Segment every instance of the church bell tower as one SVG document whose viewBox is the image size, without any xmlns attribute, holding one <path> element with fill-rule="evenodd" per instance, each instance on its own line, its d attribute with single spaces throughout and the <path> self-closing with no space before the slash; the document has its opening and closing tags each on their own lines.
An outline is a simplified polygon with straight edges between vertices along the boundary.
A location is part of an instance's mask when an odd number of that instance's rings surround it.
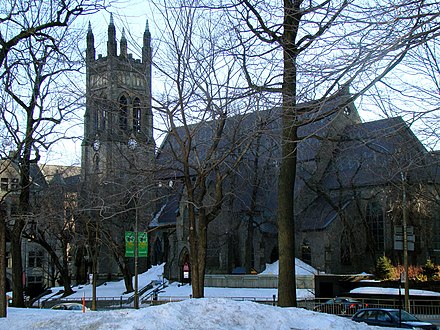
<svg viewBox="0 0 440 330">
<path fill-rule="evenodd" d="M 119 42 L 119 55 L 117 51 L 116 30 L 112 15 L 108 27 L 107 56 L 95 55 L 94 38 L 90 22 L 87 35 L 86 64 L 86 110 L 84 124 L 84 138 L 82 146 L 82 177 L 87 182 L 90 176 L 98 176 L 101 181 L 113 181 L 121 179 L 121 173 L 131 173 L 151 167 L 151 162 L 154 157 L 153 120 L 151 105 L 151 70 L 152 66 L 151 45 L 151 36 L 147 22 L 143 38 L 142 59 L 135 59 L 128 51 L 124 29 Z"/>
<path fill-rule="evenodd" d="M 152 91 L 151 77 L 152 65 L 151 36 L 147 22 L 143 37 L 141 58 L 137 59 L 129 52 L 124 29 L 122 30 L 119 42 L 119 51 L 114 21 L 112 14 L 108 25 L 107 46 L 107 56 L 96 55 L 92 27 L 89 22 L 87 35 L 86 62 L 86 108 L 84 120 L 84 136 L 82 144 L 81 176 L 82 182 L 81 201 L 88 226 L 92 228 L 88 233 L 94 231 L 96 237 L 106 232 L 107 247 L 101 247 L 99 267 L 98 273 L 116 274 L 122 272 L 111 258 L 112 250 L 102 252 L 104 248 L 116 250 L 124 246 L 124 232 L 129 231 L 143 231 L 147 227 L 152 214 L 152 184 L 155 143 L 153 138 Z"/>
</svg>

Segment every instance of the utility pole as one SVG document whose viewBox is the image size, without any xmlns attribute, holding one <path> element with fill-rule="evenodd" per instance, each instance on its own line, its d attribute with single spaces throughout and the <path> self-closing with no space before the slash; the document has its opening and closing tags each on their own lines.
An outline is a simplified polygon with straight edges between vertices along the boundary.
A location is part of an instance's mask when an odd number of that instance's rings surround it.
<svg viewBox="0 0 440 330">
<path fill-rule="evenodd" d="M 408 244 L 407 225 L 408 217 L 406 191 L 406 178 L 405 174 L 401 171 L 402 187 L 402 213 L 403 213 L 402 217 L 403 233 L 403 257 L 404 261 L 405 281 L 404 285 L 405 297 L 405 310 L 409 313 L 409 287 L 408 264 Z"/>
<path fill-rule="evenodd" d="M 134 296 L 134 307 L 135 309 L 139 309 L 139 304 L 138 283 L 138 260 L 139 246 L 138 241 L 139 237 L 138 230 L 138 196 L 135 196 L 135 231 L 134 254 L 135 252 L 134 259 L 135 276 L 134 291 L 135 289 Z"/>
<path fill-rule="evenodd" d="M 91 310 L 96 311 L 97 309 L 97 293 L 96 289 L 97 287 L 98 265 L 97 267 L 98 261 L 98 220 L 95 216 L 95 223 L 94 232 L 95 236 L 94 239 L 94 243 L 91 250 L 92 260 L 92 297 Z"/>
<path fill-rule="evenodd" d="M 6 286 L 6 266 L 7 268 L 6 259 L 6 226 L 7 210 L 3 207 L 7 206 L 5 202 L 0 204 L 0 317 L 7 317 L 7 309 Z"/>
</svg>

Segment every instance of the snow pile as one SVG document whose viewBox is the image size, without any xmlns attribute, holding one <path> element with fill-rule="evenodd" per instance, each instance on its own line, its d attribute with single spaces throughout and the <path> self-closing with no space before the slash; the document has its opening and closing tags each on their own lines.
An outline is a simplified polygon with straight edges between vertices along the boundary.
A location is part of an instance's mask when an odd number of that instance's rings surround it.
<svg viewBox="0 0 440 330">
<path fill-rule="evenodd" d="M 295 260 L 295 274 L 298 275 L 313 275 L 318 273 L 316 269 L 304 262 L 297 258 Z M 279 261 L 277 261 L 271 264 L 266 264 L 266 267 L 264 271 L 259 274 L 268 275 L 278 275 L 279 263 Z"/>
<path fill-rule="evenodd" d="M 58 330 L 69 329 L 94 329 L 98 330 L 119 329 L 123 330 L 127 329 L 172 329 L 176 330 L 199 329 L 285 329 L 310 330 L 345 329 L 349 330 L 378 329 L 362 323 L 355 323 L 349 319 L 327 314 L 314 312 L 296 308 L 283 308 L 243 301 L 236 301 L 228 299 L 190 299 L 176 303 L 170 303 L 158 306 L 142 308 L 138 310 L 125 310 L 89 312 L 62 311 L 39 309 L 28 309 L 8 308 L 8 317 L 0 320 L 0 328 L 11 330 L 34 329 Z"/>
</svg>

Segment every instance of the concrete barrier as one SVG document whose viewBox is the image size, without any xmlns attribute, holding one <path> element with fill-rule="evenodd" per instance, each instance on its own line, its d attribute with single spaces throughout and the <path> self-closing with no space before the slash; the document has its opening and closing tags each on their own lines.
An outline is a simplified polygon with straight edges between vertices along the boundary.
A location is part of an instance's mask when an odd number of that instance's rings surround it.
<svg viewBox="0 0 440 330">
<path fill-rule="evenodd" d="M 241 275 L 213 274 L 205 275 L 205 287 L 220 287 L 243 288 L 278 288 L 278 276 L 274 275 L 263 275 L 259 274 L 255 275 Z M 314 289 L 314 276 L 298 275 L 297 274 L 296 279 L 297 289 Z"/>
</svg>

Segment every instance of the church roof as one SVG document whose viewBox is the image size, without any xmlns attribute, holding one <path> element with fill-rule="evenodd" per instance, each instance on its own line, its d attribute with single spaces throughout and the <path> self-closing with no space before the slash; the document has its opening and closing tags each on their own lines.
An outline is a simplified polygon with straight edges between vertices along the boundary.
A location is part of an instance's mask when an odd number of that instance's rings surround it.
<svg viewBox="0 0 440 330">
<path fill-rule="evenodd" d="M 227 117 L 223 135 L 217 149 L 217 154 L 236 156 L 249 139 L 255 138 L 261 132 L 260 143 L 264 148 L 276 149 L 271 154 L 272 158 L 280 160 L 281 155 L 279 141 L 281 133 L 281 108 L 273 108 L 261 111 L 256 111 L 244 114 Z M 156 159 L 162 170 L 159 177 L 181 177 L 182 165 L 179 159 L 180 146 L 175 136 L 180 136 L 187 149 L 191 142 L 191 156 L 189 160 L 196 167 L 203 163 L 209 151 L 217 129 L 218 120 L 203 120 L 187 126 L 180 126 L 168 133 L 159 149 Z M 343 95 L 336 98 L 332 98 L 328 101 L 323 103 L 311 102 L 297 106 L 299 109 L 312 108 L 317 110 L 303 120 L 311 122 L 299 127 L 298 132 L 299 139 L 304 139 L 299 143 L 298 154 L 298 161 L 306 161 L 315 157 L 321 146 L 322 138 L 328 135 L 331 128 L 329 124 L 339 116 L 343 115 L 341 111 L 332 114 L 318 121 L 314 121 L 314 117 L 333 112 L 336 108 L 346 103 L 348 95 Z M 352 120 L 358 121 L 357 114 Z M 348 107 L 355 108 L 352 103 Z"/>
<path fill-rule="evenodd" d="M 322 184 L 328 189 L 334 189 L 386 184 L 392 181 L 401 181 L 401 174 L 413 176 L 424 163 L 428 152 L 410 130 L 402 118 L 397 117 L 349 126 L 346 128 L 336 149 L 333 154 L 332 161 L 322 179 Z"/>
<path fill-rule="evenodd" d="M 175 223 L 177 217 L 179 213 L 179 205 L 181 198 L 183 190 L 183 184 L 179 181 L 173 182 L 173 186 L 169 185 L 168 187 L 162 187 L 165 191 L 162 195 L 162 200 L 159 205 L 159 209 L 157 210 L 153 219 L 148 226 L 155 227 L 167 225 Z"/>
<path fill-rule="evenodd" d="M 312 231 L 323 230 L 335 220 L 338 216 L 337 210 L 341 211 L 345 210 L 352 201 L 351 199 L 341 200 L 333 199 L 331 202 L 321 196 L 317 198 L 304 209 L 300 214 L 296 215 L 296 220 L 298 224 L 298 230 L 305 231 Z"/>
<path fill-rule="evenodd" d="M 298 147 L 298 160 L 295 196 L 299 197 L 310 192 L 306 182 L 312 179 L 320 184 L 328 193 L 332 190 L 370 186 L 384 185 L 394 181 L 401 181 L 402 174 L 411 178 L 426 181 L 428 175 L 440 182 L 439 157 L 429 154 L 401 117 L 386 119 L 363 123 L 357 122 L 357 112 L 351 121 L 344 116 L 341 110 L 319 121 L 300 127 L 299 135 L 302 139 Z M 281 130 L 280 108 L 276 108 L 227 118 L 224 135 L 219 144 L 218 154 L 228 155 L 226 159 L 236 158 L 241 150 L 235 146 L 244 144 L 245 139 L 251 137 L 255 139 L 255 132 L 261 132 L 257 143 L 254 141 L 245 158 L 245 162 L 238 167 L 232 181 L 225 184 L 224 191 L 228 191 L 234 200 L 227 211 L 245 215 L 250 212 L 263 223 L 269 224 L 275 220 L 277 201 L 277 192 L 278 168 L 281 158 L 280 138 Z M 322 230 L 338 217 L 336 210 L 341 207 L 345 208 L 351 203 L 350 199 L 330 203 L 323 198 L 315 197 L 297 217 L 301 230 Z M 179 161 L 179 145 L 173 135 L 174 133 L 183 138 L 183 143 L 189 143 L 185 127 L 177 127 L 175 131 L 170 133 L 165 139 L 157 156 L 157 162 L 162 168 L 160 177 L 177 179 L 182 176 L 182 165 Z M 203 121 L 190 126 L 192 147 L 190 161 L 193 167 L 192 175 L 197 175 L 198 166 L 211 165 L 205 159 L 212 141 L 215 130 L 216 121 Z M 178 205 L 182 197 L 183 185 L 171 195 L 167 197 L 166 206 L 162 205 L 157 217 L 158 222 L 167 223 L 174 222 L 178 211 Z M 267 178 L 257 177 L 260 187 L 256 191 L 252 179 L 253 174 L 252 164 L 257 156 L 260 174 Z M 327 103 L 320 111 L 330 111 L 344 102 L 344 98 Z M 325 166 L 319 177 L 312 177 L 321 163 Z M 324 144 L 325 137 L 332 135 L 331 144 Z M 433 166 L 433 159 L 437 159 L 437 165 Z M 252 204 L 252 198 L 257 198 L 257 202 Z M 350 104 L 352 111 L 355 105 Z M 331 204 L 340 206 L 335 208 Z"/>
<path fill-rule="evenodd" d="M 239 185 L 235 180 L 230 187 L 224 187 L 224 191 L 232 190 L 237 197 L 232 203 L 230 211 L 243 214 L 249 211 L 253 194 L 251 181 L 252 171 L 249 167 L 258 156 L 260 166 L 278 168 L 281 157 L 280 139 L 281 129 L 281 108 L 275 108 L 267 110 L 227 117 L 223 134 L 216 152 L 218 158 L 226 158 L 222 165 L 226 167 L 238 157 L 247 143 L 252 139 L 252 144 L 245 156 L 245 161 L 234 172 L 238 180 L 243 180 Z M 168 134 L 162 143 L 156 158 L 159 169 L 158 177 L 163 180 L 170 179 L 175 180 L 182 177 L 182 167 L 180 149 L 176 136 L 180 137 L 186 149 L 191 142 L 191 154 L 189 158 L 192 168 L 191 174 L 196 176 L 199 168 L 205 166 L 210 166 L 210 161 L 207 157 L 219 121 L 199 121 L 187 127 L 181 126 Z M 358 120 L 357 112 L 353 111 L 351 119 L 343 114 L 342 109 L 316 122 L 310 117 L 311 123 L 300 127 L 298 133 L 299 137 L 304 139 L 299 143 L 298 162 L 307 162 L 316 158 L 321 146 L 324 137 L 333 133 L 331 122 L 338 116 L 345 116 L 341 121 L 353 122 Z M 278 178 L 274 176 L 257 191 L 259 201 L 254 206 L 252 211 L 264 224 L 268 218 L 273 218 L 277 200 L 276 195 L 273 190 Z M 181 193 L 176 191 L 173 197 L 169 196 L 165 206 L 161 206 L 153 222 L 169 222 L 175 215 L 178 202 L 181 197 Z M 346 94 L 322 104 L 312 103 L 299 105 L 300 108 L 317 108 L 313 115 L 318 116 L 326 112 L 332 112 L 338 107 L 346 104 Z M 296 194 L 302 189 L 304 183 L 299 180 L 295 188 Z M 297 172 L 305 171 L 302 166 Z M 354 110 L 354 104 L 347 105 Z"/>
</svg>

